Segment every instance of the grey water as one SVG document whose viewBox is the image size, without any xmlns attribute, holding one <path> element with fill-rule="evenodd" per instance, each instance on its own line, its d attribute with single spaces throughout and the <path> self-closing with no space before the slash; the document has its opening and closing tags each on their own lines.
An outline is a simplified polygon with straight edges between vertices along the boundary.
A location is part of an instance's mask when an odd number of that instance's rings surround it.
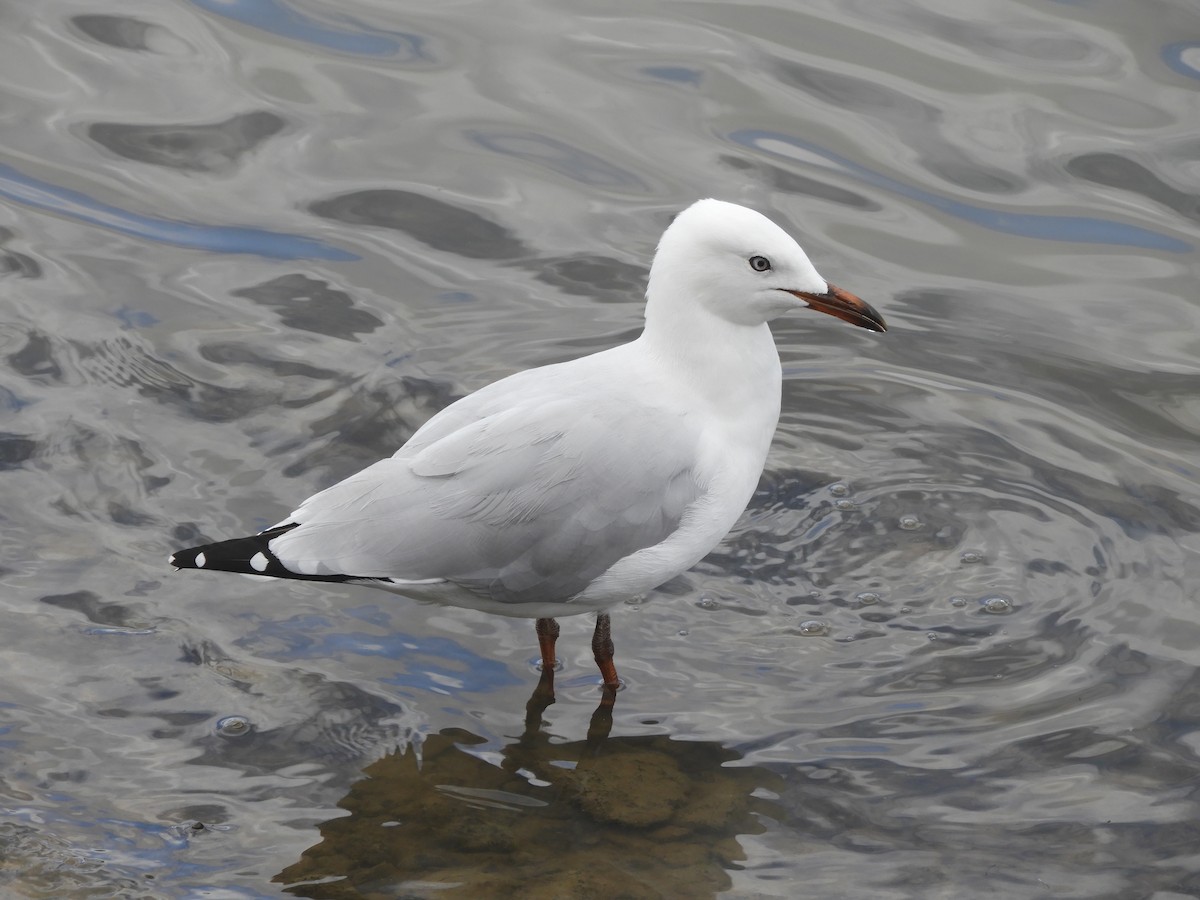
<svg viewBox="0 0 1200 900">
<path fill-rule="evenodd" d="M 505 897 L 1200 898 L 1200 489 L 1200 323 L 1196 274 L 1200 220 L 1200 9 L 1181 0 L 818 0 L 812 3 L 382 2 L 378 0 L 43 0 L 0 7 L 0 893 L 21 898 Z M 537 678 L 533 625 L 356 589 L 169 571 L 171 549 L 267 527 L 304 497 L 392 451 L 438 408 L 507 373 L 605 348 L 637 334 L 647 262 L 670 215 L 703 195 L 753 205 L 796 235 L 826 277 L 880 309 L 892 330 L 881 336 L 801 313 L 774 327 L 785 368 L 784 415 L 760 490 L 730 537 L 692 572 L 613 612 L 622 690 L 609 723 L 600 712 L 586 617 L 564 619 L 557 704 L 525 708 Z"/>
</svg>

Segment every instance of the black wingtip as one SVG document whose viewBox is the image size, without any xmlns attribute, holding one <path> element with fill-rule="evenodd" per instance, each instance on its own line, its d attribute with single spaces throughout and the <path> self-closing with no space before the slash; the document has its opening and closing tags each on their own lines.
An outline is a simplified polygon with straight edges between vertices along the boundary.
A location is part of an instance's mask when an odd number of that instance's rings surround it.
<svg viewBox="0 0 1200 900">
<path fill-rule="evenodd" d="M 296 523 L 289 523 L 255 535 L 191 547 L 177 551 L 170 556 L 168 563 L 178 569 L 192 569 L 221 571 L 239 574 L 257 575 L 281 578 L 330 582 L 343 582 L 351 580 L 351 576 L 339 575 L 304 575 L 290 571 L 279 560 L 269 546 L 271 540 L 296 527 Z"/>
<path fill-rule="evenodd" d="M 212 543 L 178 550 L 169 557 L 169 564 L 178 569 L 207 569 L 247 574 L 263 574 L 272 559 L 276 566 L 280 565 L 268 548 L 268 540 L 256 535 L 247 537 Z"/>
<path fill-rule="evenodd" d="M 197 565 L 197 557 L 206 547 L 195 547 L 177 551 L 171 554 L 167 562 L 177 570 L 187 568 L 198 568 L 202 567 L 203 561 Z"/>
</svg>

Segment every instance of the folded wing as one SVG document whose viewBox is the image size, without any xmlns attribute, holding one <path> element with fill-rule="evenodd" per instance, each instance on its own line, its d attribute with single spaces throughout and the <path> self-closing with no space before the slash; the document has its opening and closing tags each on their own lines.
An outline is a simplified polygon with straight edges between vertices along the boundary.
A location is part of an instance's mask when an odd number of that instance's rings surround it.
<svg viewBox="0 0 1200 900">
<path fill-rule="evenodd" d="M 464 423 L 461 409 L 449 423 L 434 420 L 392 458 L 380 462 L 310 498 L 284 521 L 298 525 L 270 541 L 271 550 L 287 569 L 304 575 L 391 578 L 399 581 L 451 583 L 496 601 L 518 603 L 568 599 L 623 557 L 662 541 L 676 530 L 685 510 L 702 493 L 694 475 L 696 438 L 684 417 L 630 400 L 616 413 L 597 409 L 581 399 L 535 397 L 525 403 L 482 409 L 482 417 Z"/>
</svg>

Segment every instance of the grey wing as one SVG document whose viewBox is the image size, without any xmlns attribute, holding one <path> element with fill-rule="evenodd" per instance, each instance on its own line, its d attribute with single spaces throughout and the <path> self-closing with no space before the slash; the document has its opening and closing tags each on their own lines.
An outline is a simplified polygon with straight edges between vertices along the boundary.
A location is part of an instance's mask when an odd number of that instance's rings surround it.
<svg viewBox="0 0 1200 900">
<path fill-rule="evenodd" d="M 685 510 L 702 493 L 693 472 L 697 439 L 682 416 L 633 404 L 607 416 L 579 401 L 559 400 L 512 407 L 457 428 L 446 435 L 370 467 L 306 501 L 288 520 L 301 525 L 271 542 L 271 548 L 286 567 L 301 573 L 450 581 L 496 601 L 518 603 L 568 599 L 625 556 L 660 542 L 676 530 Z"/>
</svg>

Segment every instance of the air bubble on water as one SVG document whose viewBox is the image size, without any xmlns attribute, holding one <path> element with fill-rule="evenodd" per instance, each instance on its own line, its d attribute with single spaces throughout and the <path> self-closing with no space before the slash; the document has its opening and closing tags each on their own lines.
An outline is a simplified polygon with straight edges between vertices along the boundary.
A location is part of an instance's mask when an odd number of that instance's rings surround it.
<svg viewBox="0 0 1200 900">
<path fill-rule="evenodd" d="M 983 611 L 992 614 L 1006 614 L 1012 612 L 1014 608 L 1013 602 L 1008 598 L 1001 595 L 993 595 L 980 600 Z"/>
<path fill-rule="evenodd" d="M 217 721 L 215 727 L 216 732 L 222 736 L 237 737 L 251 732 L 251 724 L 248 718 L 238 715 L 232 715 L 221 718 Z"/>
<path fill-rule="evenodd" d="M 233 826 L 225 824 L 212 824 L 190 819 L 168 827 L 167 832 L 172 836 L 186 841 L 195 836 L 208 832 L 228 832 L 233 830 Z"/>
<path fill-rule="evenodd" d="M 922 523 L 917 515 L 911 514 L 906 514 L 899 517 L 898 523 L 900 528 L 906 530 L 916 530 L 922 527 Z"/>
<path fill-rule="evenodd" d="M 710 611 L 719 609 L 721 604 L 714 598 L 705 596 L 700 598 L 696 603 L 699 608 Z"/>
<path fill-rule="evenodd" d="M 968 601 L 966 597 L 958 596 L 953 596 L 949 601 L 952 606 L 959 608 L 964 607 L 968 605 Z"/>
<path fill-rule="evenodd" d="M 799 625 L 799 631 L 802 636 L 823 636 L 828 634 L 830 629 L 828 624 L 820 620 L 806 620 Z"/>
<path fill-rule="evenodd" d="M 853 500 L 847 499 L 838 499 L 833 504 L 836 509 L 840 511 L 849 511 L 857 508 L 856 504 Z"/>
<path fill-rule="evenodd" d="M 687 637 L 690 633 L 688 629 L 681 629 L 676 633 L 681 637 Z"/>
<path fill-rule="evenodd" d="M 981 551 L 975 550 L 966 550 L 960 556 L 960 563 L 967 565 L 977 564 L 985 561 L 985 556 Z"/>
<path fill-rule="evenodd" d="M 926 634 L 927 640 L 934 641 L 938 639 L 938 634 L 934 632 L 930 632 Z"/>
<path fill-rule="evenodd" d="M 847 497 L 850 493 L 850 489 L 848 485 L 841 482 L 830 484 L 828 488 L 829 493 L 835 497 Z"/>
<path fill-rule="evenodd" d="M 624 600 L 624 605 L 635 607 L 639 606 L 643 603 L 645 599 L 644 595 L 634 595 Z"/>
<path fill-rule="evenodd" d="M 898 611 L 902 614 L 909 614 L 913 612 L 912 607 L 906 605 L 900 607 Z"/>
<path fill-rule="evenodd" d="M 873 605 L 881 602 L 881 597 L 878 593 L 871 591 L 864 591 L 857 594 L 855 598 L 860 604 L 867 605 Z"/>
</svg>

